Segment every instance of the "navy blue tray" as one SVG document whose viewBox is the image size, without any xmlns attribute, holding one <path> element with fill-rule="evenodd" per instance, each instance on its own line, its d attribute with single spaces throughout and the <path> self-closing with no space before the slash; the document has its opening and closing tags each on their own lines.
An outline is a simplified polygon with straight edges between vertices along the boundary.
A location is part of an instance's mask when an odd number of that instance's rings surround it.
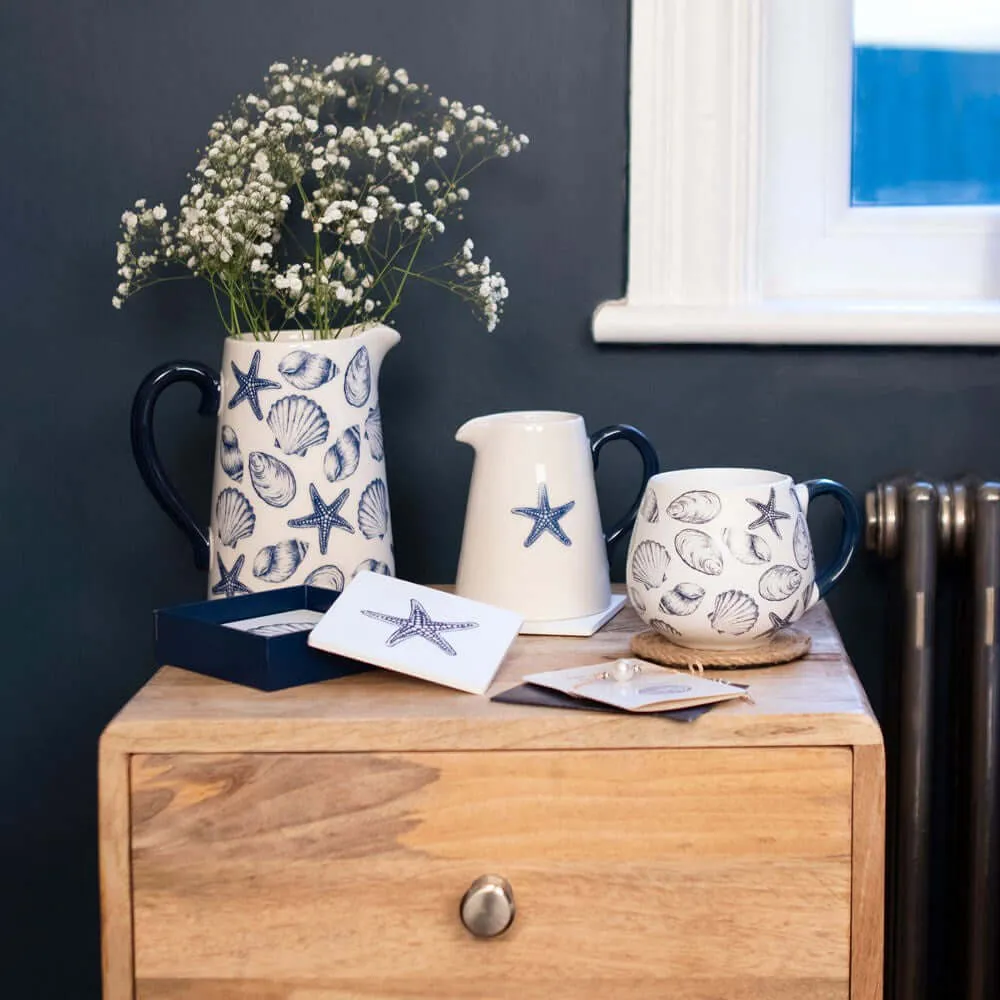
<svg viewBox="0 0 1000 1000">
<path fill-rule="evenodd" d="M 192 603 L 155 611 L 155 654 L 157 665 L 172 665 L 220 679 L 266 691 L 274 691 L 360 672 L 370 668 L 361 662 L 309 648 L 307 630 L 281 635 L 263 636 L 227 627 L 225 623 L 306 608 L 325 613 L 339 596 L 339 591 L 301 585 L 232 598 Z"/>
</svg>

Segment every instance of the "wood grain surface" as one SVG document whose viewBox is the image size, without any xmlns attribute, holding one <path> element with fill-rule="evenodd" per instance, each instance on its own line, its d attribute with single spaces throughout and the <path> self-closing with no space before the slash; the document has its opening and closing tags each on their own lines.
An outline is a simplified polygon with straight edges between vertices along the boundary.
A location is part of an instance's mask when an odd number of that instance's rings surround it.
<svg viewBox="0 0 1000 1000">
<path fill-rule="evenodd" d="M 290 1000 L 498 998 L 669 997 L 680 1000 L 847 1000 L 850 975 L 853 753 L 847 748 L 738 749 L 471 753 L 138 755 L 132 761 L 132 871 L 137 997 L 141 1000 Z M 461 895 L 475 877 L 488 872 L 503 875 L 513 884 L 519 913 L 510 932 L 495 940 L 476 940 L 464 930 L 457 913 Z"/>
<path fill-rule="evenodd" d="M 876 745 L 854 747 L 852 877 L 852 921 L 851 1000 L 883 1000 L 884 935 L 885 829 L 886 792 L 885 785 L 886 766 L 883 747 Z"/>
<path fill-rule="evenodd" d="M 798 624 L 812 636 L 812 652 L 800 661 L 774 668 L 724 672 L 724 679 L 750 685 L 754 703 L 734 702 L 717 707 L 690 726 L 652 718 L 501 704 L 381 670 L 274 693 L 262 693 L 173 668 L 162 668 L 110 725 L 105 738 L 129 752 L 266 752 L 546 749 L 810 745 L 841 746 L 881 743 L 880 731 L 827 610 L 820 604 Z M 519 637 L 512 646 L 490 694 L 516 685 L 526 673 L 594 663 L 599 665 L 629 654 L 630 638 L 645 627 L 628 607 L 593 638 Z"/>
</svg>

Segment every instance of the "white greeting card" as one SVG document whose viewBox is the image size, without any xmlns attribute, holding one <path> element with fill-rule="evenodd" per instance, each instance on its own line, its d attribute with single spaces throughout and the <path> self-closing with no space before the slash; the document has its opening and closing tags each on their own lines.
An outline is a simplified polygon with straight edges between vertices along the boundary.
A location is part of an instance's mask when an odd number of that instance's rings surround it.
<svg viewBox="0 0 1000 1000">
<path fill-rule="evenodd" d="M 224 623 L 226 627 L 268 637 L 311 630 L 322 619 L 322 612 L 308 609 L 298 609 Z"/>
<path fill-rule="evenodd" d="M 380 574 L 364 572 L 354 578 L 311 633 L 309 646 L 471 693 L 486 693 L 523 620 L 516 613 Z"/>
<path fill-rule="evenodd" d="M 649 712 L 692 707 L 749 696 L 745 688 L 634 659 L 623 659 L 610 663 L 606 662 L 524 676 L 524 681 L 577 697 L 598 701 L 632 712 Z"/>
</svg>

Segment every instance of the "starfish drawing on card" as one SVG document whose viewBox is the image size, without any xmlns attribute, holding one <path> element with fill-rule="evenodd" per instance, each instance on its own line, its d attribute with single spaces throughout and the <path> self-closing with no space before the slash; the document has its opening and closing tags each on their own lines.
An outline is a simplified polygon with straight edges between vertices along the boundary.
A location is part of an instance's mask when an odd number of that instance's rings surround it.
<svg viewBox="0 0 1000 1000">
<path fill-rule="evenodd" d="M 571 500 L 564 504 L 553 507 L 550 503 L 546 482 L 538 485 L 537 503 L 536 507 L 522 507 L 512 508 L 511 513 L 533 519 L 534 523 L 529 534 L 523 543 L 524 547 L 531 547 L 547 531 L 566 547 L 573 543 L 560 524 L 560 520 L 575 507 L 575 500 Z"/>
<path fill-rule="evenodd" d="M 439 633 L 443 632 L 475 629 L 479 627 L 478 622 L 454 622 L 434 620 L 419 601 L 411 598 L 409 618 L 402 618 L 371 610 L 361 609 L 361 615 L 396 626 L 396 630 L 386 639 L 385 646 L 393 647 L 412 638 L 419 637 L 431 643 L 447 655 L 456 656 L 456 651 Z"/>
</svg>

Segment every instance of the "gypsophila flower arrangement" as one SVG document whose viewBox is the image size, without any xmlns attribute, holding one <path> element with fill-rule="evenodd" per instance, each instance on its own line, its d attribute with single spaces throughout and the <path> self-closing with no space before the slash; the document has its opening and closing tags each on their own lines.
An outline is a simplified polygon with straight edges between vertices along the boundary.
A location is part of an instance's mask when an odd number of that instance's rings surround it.
<svg viewBox="0 0 1000 1000">
<path fill-rule="evenodd" d="M 316 338 L 336 337 L 344 330 L 388 321 L 410 279 L 432 283 L 466 300 L 493 331 L 508 293 L 502 274 L 492 271 L 489 256 L 476 261 L 470 238 L 446 261 L 427 252 L 451 216 L 461 221 L 469 192 L 467 178 L 486 161 L 519 152 L 528 142 L 478 106 L 433 97 L 427 86 L 411 82 L 405 69 L 393 70 L 372 55 L 344 54 L 322 68 L 303 60 L 271 65 L 262 96 L 248 95 L 210 127 L 208 144 L 173 215 L 163 206 L 140 199 L 122 217 L 122 239 L 117 245 L 119 284 L 111 303 L 117 308 L 140 288 L 171 277 L 159 275 L 163 268 L 208 281 L 228 334 L 248 333 L 267 341 L 288 325 L 311 330 Z"/>
</svg>

